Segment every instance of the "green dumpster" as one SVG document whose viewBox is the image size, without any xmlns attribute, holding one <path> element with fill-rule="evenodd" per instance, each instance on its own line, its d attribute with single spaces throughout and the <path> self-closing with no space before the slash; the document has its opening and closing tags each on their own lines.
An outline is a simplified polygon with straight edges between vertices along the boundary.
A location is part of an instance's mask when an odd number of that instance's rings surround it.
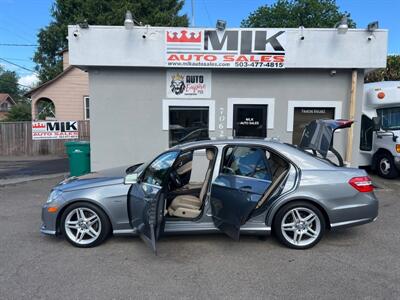
<svg viewBox="0 0 400 300">
<path fill-rule="evenodd" d="M 87 141 L 73 141 L 65 143 L 66 151 L 68 155 L 69 159 L 70 172 L 70 176 L 79 176 L 90 172 L 90 143 Z"/>
</svg>

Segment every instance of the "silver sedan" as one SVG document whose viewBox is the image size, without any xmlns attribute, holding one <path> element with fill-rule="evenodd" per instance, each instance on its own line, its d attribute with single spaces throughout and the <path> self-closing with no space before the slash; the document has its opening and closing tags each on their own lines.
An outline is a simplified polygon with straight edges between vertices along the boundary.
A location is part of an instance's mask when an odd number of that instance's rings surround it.
<svg viewBox="0 0 400 300">
<path fill-rule="evenodd" d="M 72 245 L 79 247 L 92 247 L 100 244 L 112 233 L 116 235 L 138 235 L 155 252 L 158 238 L 172 234 L 200 234 L 221 232 L 236 240 L 243 234 L 266 235 L 273 232 L 279 241 L 290 248 L 305 249 L 314 246 L 321 240 L 325 231 L 368 223 L 376 219 L 378 212 L 378 202 L 374 194 L 371 181 L 364 170 L 340 167 L 325 159 L 329 150 L 322 139 L 328 139 L 328 147 L 335 129 L 349 127 L 341 122 L 320 124 L 304 134 L 302 148 L 272 140 L 241 139 L 237 140 L 201 141 L 179 145 L 159 155 L 147 163 L 96 172 L 76 178 L 69 178 L 54 187 L 42 210 L 42 233 L 54 235 L 62 234 Z M 322 129 L 326 136 L 316 142 L 316 128 Z"/>
</svg>

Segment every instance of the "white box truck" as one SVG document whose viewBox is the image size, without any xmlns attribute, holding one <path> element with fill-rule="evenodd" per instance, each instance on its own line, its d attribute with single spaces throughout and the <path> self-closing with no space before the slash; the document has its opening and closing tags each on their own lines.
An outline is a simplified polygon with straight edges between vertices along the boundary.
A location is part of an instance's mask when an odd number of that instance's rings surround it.
<svg viewBox="0 0 400 300">
<path fill-rule="evenodd" d="M 388 81 L 384 82 L 369 83 L 364 85 L 364 94 L 361 121 L 360 152 L 360 166 L 369 166 L 378 173 L 381 177 L 393 179 L 399 175 L 400 167 L 400 81 Z"/>
</svg>

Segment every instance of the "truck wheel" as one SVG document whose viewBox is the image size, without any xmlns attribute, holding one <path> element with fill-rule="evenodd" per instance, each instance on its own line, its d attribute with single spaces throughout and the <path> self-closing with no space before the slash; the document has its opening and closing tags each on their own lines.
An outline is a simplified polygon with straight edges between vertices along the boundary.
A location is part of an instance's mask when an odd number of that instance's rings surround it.
<svg viewBox="0 0 400 300">
<path fill-rule="evenodd" d="M 399 174 L 399 173 L 394 163 L 393 155 L 385 153 L 382 153 L 378 155 L 376 162 L 376 169 L 378 173 L 378 175 L 384 178 L 391 179 L 396 178 Z"/>
</svg>

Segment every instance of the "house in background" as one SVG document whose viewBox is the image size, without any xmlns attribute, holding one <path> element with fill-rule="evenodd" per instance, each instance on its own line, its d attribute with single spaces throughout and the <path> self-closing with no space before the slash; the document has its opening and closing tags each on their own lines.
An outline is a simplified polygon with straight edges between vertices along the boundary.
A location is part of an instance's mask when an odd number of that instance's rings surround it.
<svg viewBox="0 0 400 300">
<path fill-rule="evenodd" d="M 10 95 L 5 93 L 0 93 L 0 120 L 2 120 L 6 119 L 8 112 L 10 111 L 11 107 L 15 105 L 16 103 Z"/>
<path fill-rule="evenodd" d="M 59 54 L 63 56 L 63 71 L 53 79 L 33 89 L 26 94 L 32 101 L 32 120 L 75 120 L 90 120 L 89 82 L 87 73 L 73 66 L 69 65 L 69 55 L 68 50 L 64 50 Z"/>
</svg>

